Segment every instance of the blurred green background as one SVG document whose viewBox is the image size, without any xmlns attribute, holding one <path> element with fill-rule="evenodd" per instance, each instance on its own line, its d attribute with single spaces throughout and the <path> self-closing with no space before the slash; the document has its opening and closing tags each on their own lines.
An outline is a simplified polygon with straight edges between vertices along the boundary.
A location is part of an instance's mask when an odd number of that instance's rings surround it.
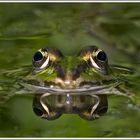
<svg viewBox="0 0 140 140">
<path fill-rule="evenodd" d="M 25 65 L 31 65 L 33 53 L 40 48 L 47 46 L 60 49 L 65 55 L 71 55 L 75 54 L 80 50 L 88 45 L 96 45 L 106 51 L 109 59 L 109 63 L 114 64 L 119 64 L 140 70 L 140 9 L 140 3 L 4 3 L 0 3 L 0 70 L 5 71 L 12 69 L 22 68 Z M 140 109 L 132 103 L 126 98 L 113 96 L 109 97 L 109 109 L 106 115 L 95 121 L 88 121 L 82 120 L 78 115 L 63 115 L 60 119 L 53 121 L 44 120 L 35 116 L 32 110 L 32 96 L 26 96 L 20 95 L 11 97 L 6 103 L 2 103 L 5 99 L 16 92 L 14 87 L 15 77 L 8 77 L 5 75 L 0 75 L 0 94 L 4 96 L 0 97 L 0 122 L 0 136 L 3 137 L 140 137 L 140 127 L 139 123 L 140 113 Z M 130 87 L 132 91 L 138 95 L 140 91 L 138 80 L 134 76 L 133 82 L 137 82 L 137 86 Z"/>
</svg>

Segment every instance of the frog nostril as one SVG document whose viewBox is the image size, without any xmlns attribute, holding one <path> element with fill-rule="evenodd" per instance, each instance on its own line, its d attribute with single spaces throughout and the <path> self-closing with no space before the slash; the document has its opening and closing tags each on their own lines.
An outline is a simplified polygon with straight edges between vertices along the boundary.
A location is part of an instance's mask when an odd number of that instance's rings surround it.
<svg viewBox="0 0 140 140">
<path fill-rule="evenodd" d="M 34 107 L 33 110 L 37 116 L 42 116 L 43 115 L 43 111 L 41 109 Z"/>
</svg>

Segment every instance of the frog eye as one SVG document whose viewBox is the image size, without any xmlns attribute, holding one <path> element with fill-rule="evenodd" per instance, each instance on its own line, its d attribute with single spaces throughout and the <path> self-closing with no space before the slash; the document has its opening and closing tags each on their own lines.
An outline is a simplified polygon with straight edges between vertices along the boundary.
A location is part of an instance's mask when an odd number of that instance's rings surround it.
<svg viewBox="0 0 140 140">
<path fill-rule="evenodd" d="M 34 57 L 34 61 L 39 61 L 43 59 L 43 54 L 40 52 L 38 51 L 34 54 L 33 59 Z"/>
<path fill-rule="evenodd" d="M 105 66 L 106 63 L 107 65 L 107 56 L 105 52 L 101 50 L 96 50 L 98 51 L 93 51 L 93 52 L 90 57 L 90 59 L 92 66 L 96 68 L 101 69 Z"/>
<path fill-rule="evenodd" d="M 103 62 L 107 60 L 107 56 L 105 52 L 103 51 L 99 51 L 96 56 L 96 57 L 98 60 Z"/>
<path fill-rule="evenodd" d="M 41 69 L 39 70 L 46 68 L 49 64 L 49 57 L 47 52 L 38 51 L 34 54 L 33 59 L 33 66 L 36 68 Z"/>
<path fill-rule="evenodd" d="M 100 72 L 104 74 L 107 74 L 108 72 L 108 60 L 107 56 L 105 52 L 101 50 L 95 50 L 97 51 L 93 51 L 90 56 L 90 62 L 91 66 Z"/>
</svg>

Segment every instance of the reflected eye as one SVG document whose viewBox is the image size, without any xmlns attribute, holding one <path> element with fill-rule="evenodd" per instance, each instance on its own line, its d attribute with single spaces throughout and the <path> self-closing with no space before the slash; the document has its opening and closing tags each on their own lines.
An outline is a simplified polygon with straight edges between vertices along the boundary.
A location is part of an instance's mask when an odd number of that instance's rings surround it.
<svg viewBox="0 0 140 140">
<path fill-rule="evenodd" d="M 106 56 L 105 52 L 101 51 L 97 54 L 96 58 L 101 61 L 106 61 L 107 60 L 107 56 Z"/>
<path fill-rule="evenodd" d="M 34 113 L 38 116 L 42 116 L 43 115 L 43 111 L 41 109 L 34 107 L 33 109 Z"/>
<path fill-rule="evenodd" d="M 43 57 L 42 53 L 38 51 L 38 52 L 35 53 L 33 57 L 34 59 L 34 61 L 39 61 L 43 59 Z"/>
</svg>

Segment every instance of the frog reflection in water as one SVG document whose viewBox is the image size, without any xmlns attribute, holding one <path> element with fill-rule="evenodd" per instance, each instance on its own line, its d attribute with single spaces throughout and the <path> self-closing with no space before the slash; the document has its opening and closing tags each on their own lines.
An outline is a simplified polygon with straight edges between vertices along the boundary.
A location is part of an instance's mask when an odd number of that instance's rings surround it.
<svg viewBox="0 0 140 140">
<path fill-rule="evenodd" d="M 120 73 L 123 74 L 131 74 L 132 72 L 131 70 L 124 67 L 117 66 L 113 65 L 108 65 L 108 59 L 106 53 L 102 50 L 94 46 L 90 46 L 81 50 L 77 56 L 65 56 L 58 50 L 50 48 L 43 48 L 39 50 L 34 54 L 33 59 L 33 69 L 32 74 L 28 75 L 25 80 L 23 85 L 29 90 L 31 90 L 35 93 L 33 103 L 33 110 L 36 115 L 49 120 L 53 120 L 58 118 L 64 113 L 73 113 L 77 114 L 84 119 L 89 120 L 93 120 L 97 118 L 107 112 L 108 107 L 108 103 L 107 96 L 111 94 L 129 96 L 129 93 L 121 87 L 122 82 L 119 78 Z"/>
</svg>

